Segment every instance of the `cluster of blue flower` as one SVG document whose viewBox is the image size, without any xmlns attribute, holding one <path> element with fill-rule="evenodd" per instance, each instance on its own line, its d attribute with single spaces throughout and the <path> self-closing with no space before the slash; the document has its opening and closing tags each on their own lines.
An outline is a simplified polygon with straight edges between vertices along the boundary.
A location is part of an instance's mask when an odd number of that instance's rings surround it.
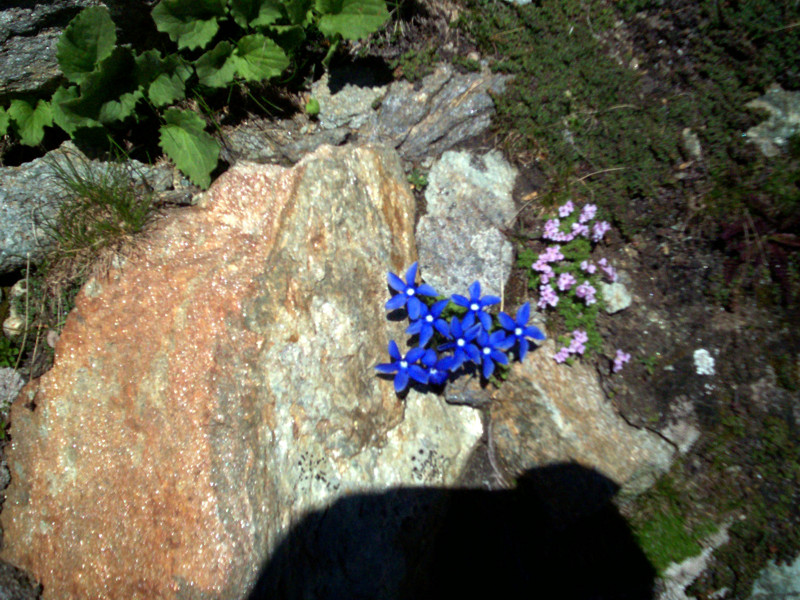
<svg viewBox="0 0 800 600">
<path fill-rule="evenodd" d="M 488 379 L 494 371 L 496 363 L 508 365 L 507 351 L 513 350 L 519 361 L 523 360 L 529 348 L 528 338 L 543 340 L 546 336 L 536 327 L 527 325 L 530 315 L 530 306 L 527 302 L 518 309 L 515 319 L 503 312 L 498 313 L 494 322 L 487 308 L 500 303 L 500 298 L 491 295 L 481 296 L 480 283 L 476 281 L 469 288 L 469 298 L 454 293 L 450 299 L 435 301 L 439 294 L 430 285 L 416 283 L 418 265 L 415 261 L 405 274 L 405 281 L 393 273 L 388 273 L 388 284 L 397 293 L 385 304 L 388 310 L 405 309 L 411 323 L 405 333 L 417 336 L 416 346 L 401 354 L 395 341 L 390 341 L 388 348 L 392 362 L 377 365 L 375 370 L 385 374 L 394 374 L 394 386 L 397 393 L 404 390 L 412 380 L 422 384 L 442 387 L 451 376 L 457 376 L 462 368 L 470 364 L 480 367 L 484 378 Z M 452 317 L 448 323 L 442 315 L 450 302 L 461 308 L 462 318 Z M 436 349 L 426 347 L 433 340 Z"/>
</svg>

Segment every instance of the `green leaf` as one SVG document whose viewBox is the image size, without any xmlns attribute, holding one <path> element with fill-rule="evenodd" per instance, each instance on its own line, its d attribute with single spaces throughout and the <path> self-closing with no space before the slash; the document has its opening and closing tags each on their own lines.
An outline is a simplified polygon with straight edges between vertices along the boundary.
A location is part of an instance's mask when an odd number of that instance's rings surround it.
<svg viewBox="0 0 800 600">
<path fill-rule="evenodd" d="M 310 10 L 313 4 L 313 0 L 286 0 L 284 4 L 287 15 L 291 24 L 306 26 L 310 21 Z"/>
<path fill-rule="evenodd" d="M 185 85 L 178 75 L 173 74 L 161 73 L 150 85 L 147 92 L 148 97 L 155 106 L 159 107 L 173 103 L 185 97 Z"/>
<path fill-rule="evenodd" d="M 268 26 L 275 23 L 279 20 L 284 17 L 285 13 L 284 3 L 279 0 L 260 0 L 260 6 L 256 17 L 249 22 L 252 27 Z"/>
<path fill-rule="evenodd" d="M 200 84 L 210 87 L 224 87 L 233 81 L 236 70 L 236 66 L 235 62 L 232 58 L 234 47 L 229 43 L 224 41 L 217 44 L 215 48 L 207 52 L 198 58 L 195 62 L 195 68 Z"/>
<path fill-rule="evenodd" d="M 158 30 L 168 34 L 172 40 L 177 43 L 179 49 L 186 48 L 190 49 L 205 48 L 211 41 L 219 29 L 218 18 L 225 16 L 226 0 L 162 0 L 152 9 L 151 14 Z"/>
<path fill-rule="evenodd" d="M 323 14 L 318 24 L 320 30 L 327 38 L 332 38 L 339 34 L 346 39 L 354 40 L 363 38 L 380 29 L 389 16 L 384 0 L 316 0 L 316 10 Z"/>
<path fill-rule="evenodd" d="M 10 121 L 10 119 L 5 109 L 0 106 L 0 136 L 6 135 Z"/>
<path fill-rule="evenodd" d="M 299 47 L 306 40 L 306 31 L 304 27 L 299 25 L 276 25 L 265 28 L 270 32 L 271 36 L 278 44 L 281 48 L 288 52 L 291 52 Z"/>
<path fill-rule="evenodd" d="M 51 99 L 54 123 L 72 137 L 74 137 L 78 129 L 85 128 L 101 128 L 102 124 L 96 120 L 85 117 L 76 113 L 68 107 L 67 102 L 78 98 L 79 94 L 77 86 L 71 86 L 66 88 L 62 87 L 58 88 Z"/>
<path fill-rule="evenodd" d="M 182 172 L 186 174 L 194 183 L 205 189 L 210 185 L 210 174 L 216 166 L 219 154 L 219 146 L 212 136 L 204 131 L 205 124 L 201 117 L 191 112 L 172 108 L 166 111 L 164 115 L 165 124 L 160 128 L 160 146 Z"/>
<path fill-rule="evenodd" d="M 107 8 L 100 6 L 86 8 L 72 20 L 59 38 L 56 55 L 62 72 L 69 81 L 80 83 L 86 75 L 94 70 L 98 63 L 110 55 L 116 43 L 115 27 Z"/>
<path fill-rule="evenodd" d="M 53 115 L 50 103 L 43 100 L 39 100 L 34 109 L 27 101 L 16 99 L 11 101 L 8 111 L 8 115 L 14 123 L 21 141 L 24 145 L 33 146 L 39 145 L 44 138 L 44 126 L 52 126 L 53 122 Z"/>
<path fill-rule="evenodd" d="M 116 47 L 108 57 L 100 63 L 95 71 L 85 77 L 81 84 L 79 97 L 61 102 L 62 109 L 105 124 L 124 119 L 133 114 L 136 103 L 143 97 L 143 91 L 136 80 L 136 62 L 129 47 Z"/>
<path fill-rule="evenodd" d="M 289 65 L 289 59 L 277 43 L 261 34 L 254 34 L 240 38 L 233 59 L 237 74 L 242 78 L 248 81 L 259 81 L 279 76 Z"/>
<path fill-rule="evenodd" d="M 151 50 L 136 56 L 136 79 L 140 87 L 147 91 L 147 95 L 151 102 L 157 107 L 170 104 L 185 97 L 185 83 L 194 70 L 177 54 L 169 55 L 163 59 L 158 51 Z"/>
</svg>

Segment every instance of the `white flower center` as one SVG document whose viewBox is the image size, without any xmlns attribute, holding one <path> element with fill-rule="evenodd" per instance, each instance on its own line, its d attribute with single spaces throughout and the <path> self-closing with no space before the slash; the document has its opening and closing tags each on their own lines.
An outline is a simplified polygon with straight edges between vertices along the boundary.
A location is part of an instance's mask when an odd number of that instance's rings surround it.
<svg viewBox="0 0 800 600">
<path fill-rule="evenodd" d="M 516 328 L 515 328 L 514 332 L 516 336 L 519 336 L 523 333 L 522 328 L 518 327 Z"/>
<path fill-rule="evenodd" d="M 434 375 L 438 373 L 437 369 L 435 368 L 431 368 L 429 372 L 432 375 Z"/>
<path fill-rule="evenodd" d="M 425 320 L 429 323 L 433 322 L 434 319 L 432 315 L 427 315 L 425 318 Z"/>
<path fill-rule="evenodd" d="M 407 287 L 406 294 L 409 296 L 413 296 L 415 293 L 415 289 L 411 287 L 409 287 L 408 289 Z"/>
<path fill-rule="evenodd" d="M 465 343 L 464 339 L 459 338 L 456 343 L 459 347 L 463 347 L 465 344 Z"/>
<path fill-rule="evenodd" d="M 478 311 L 480 307 L 479 306 L 477 303 L 473 303 L 470 305 L 470 309 L 473 311 Z"/>
<path fill-rule="evenodd" d="M 406 369 L 408 366 L 408 365 L 407 361 L 403 360 L 399 362 L 402 369 Z"/>
<path fill-rule="evenodd" d="M 483 352 L 485 355 L 489 355 L 491 353 L 491 349 L 489 347 L 485 347 L 484 349 L 483 347 Z"/>
</svg>

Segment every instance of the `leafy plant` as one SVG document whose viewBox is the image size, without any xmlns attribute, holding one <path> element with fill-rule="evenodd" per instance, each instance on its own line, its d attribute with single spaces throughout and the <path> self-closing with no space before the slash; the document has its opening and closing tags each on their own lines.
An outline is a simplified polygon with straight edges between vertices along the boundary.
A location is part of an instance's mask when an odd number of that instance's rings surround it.
<svg viewBox="0 0 800 600">
<path fill-rule="evenodd" d="M 40 99 L 34 104 L 23 98 L 12 99 L 7 108 L 0 107 L 0 136 L 11 127 L 23 144 L 35 146 L 42 142 L 45 128 L 55 124 L 73 138 L 89 134 L 106 136 L 123 122 L 142 119 L 153 112 L 160 120 L 160 147 L 195 184 L 207 188 L 218 160 L 220 145 L 206 130 L 204 119 L 178 105 L 190 94 L 199 97 L 211 89 L 230 87 L 240 82 L 259 82 L 280 76 L 290 65 L 293 55 L 307 37 L 319 32 L 330 40 L 329 60 L 341 39 L 358 39 L 378 30 L 389 17 L 384 0 L 180 0 L 160 0 L 151 13 L 156 29 L 168 35 L 176 47 L 176 52 L 165 54 L 153 48 L 138 54 L 128 45 L 118 45 L 114 22 L 105 6 L 87 7 L 69 23 L 58 43 L 57 58 L 66 81 L 48 100 Z"/>
<path fill-rule="evenodd" d="M 7 368 L 15 366 L 19 350 L 12 343 L 9 339 L 3 336 L 0 336 L 0 368 Z"/>
</svg>

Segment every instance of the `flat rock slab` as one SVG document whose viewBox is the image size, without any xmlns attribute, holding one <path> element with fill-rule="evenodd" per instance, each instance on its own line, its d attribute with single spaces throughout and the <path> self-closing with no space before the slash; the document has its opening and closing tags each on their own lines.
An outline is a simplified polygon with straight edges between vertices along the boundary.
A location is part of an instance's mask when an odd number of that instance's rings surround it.
<svg viewBox="0 0 800 600">
<path fill-rule="evenodd" d="M 385 319 L 386 271 L 403 272 L 415 258 L 413 235 L 414 203 L 394 150 L 372 147 L 323 147 L 291 169 L 242 163 L 225 173 L 195 206 L 181 211 L 147 232 L 138 251 L 106 279 L 89 281 L 77 298 L 57 347 L 54 368 L 24 389 L 11 411 L 12 442 L 7 458 L 13 477 L 1 517 L 6 541 L 1 557 L 28 571 L 44 585 L 44 599 L 101 598 L 242 599 L 277 546 L 301 516 L 352 493 L 381 492 L 398 485 L 452 486 L 482 432 L 478 413 L 411 390 L 404 402 L 395 395 L 391 380 L 375 376 L 374 364 L 386 361 L 387 340 L 401 337 L 402 325 Z M 394 595 L 406 573 L 402 562 L 378 563 L 371 569 L 365 598 Z M 403 512 L 385 515 L 387 530 L 396 529 Z"/>
</svg>

